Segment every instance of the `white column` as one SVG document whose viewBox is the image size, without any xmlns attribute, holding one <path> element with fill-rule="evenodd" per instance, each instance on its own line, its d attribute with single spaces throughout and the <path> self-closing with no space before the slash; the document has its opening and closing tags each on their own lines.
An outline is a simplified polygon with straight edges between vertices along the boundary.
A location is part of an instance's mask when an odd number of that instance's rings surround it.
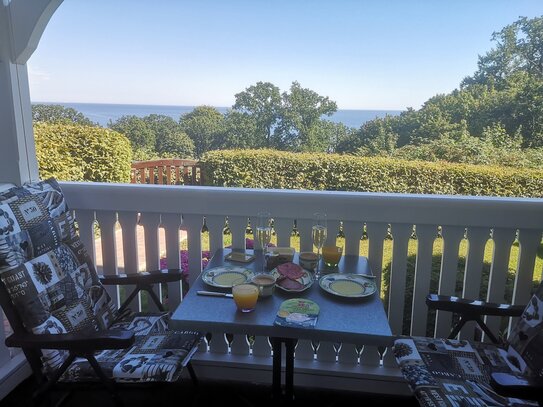
<svg viewBox="0 0 543 407">
<path fill-rule="evenodd" d="M 14 183 L 19 185 L 25 182 L 38 179 L 38 169 L 32 125 L 32 118 L 27 68 L 26 64 L 14 64 L 7 60 L 1 60 L 0 65 L 0 122 L 1 130 L 0 135 L 1 139 L 0 158 L 0 182 Z M 0 18 L 0 26 L 3 22 Z"/>
<path fill-rule="evenodd" d="M 0 2 L 0 133 L 1 140 L 0 157 L 0 183 L 5 182 L 19 184 L 32 180 L 38 180 L 38 168 L 35 150 L 32 122 L 30 95 L 26 62 L 36 48 L 47 23 L 62 0 L 39 0 L 31 2 L 17 0 L 5 1 Z"/>
</svg>

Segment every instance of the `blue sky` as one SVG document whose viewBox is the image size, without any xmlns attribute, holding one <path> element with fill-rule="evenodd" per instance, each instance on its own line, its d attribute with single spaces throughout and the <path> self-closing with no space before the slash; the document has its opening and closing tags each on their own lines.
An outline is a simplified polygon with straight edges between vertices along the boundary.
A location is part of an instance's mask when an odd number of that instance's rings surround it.
<svg viewBox="0 0 543 407">
<path fill-rule="evenodd" d="M 28 62 L 32 101 L 175 105 L 198 105 L 231 106 L 237 93 L 259 81 L 271 82 L 284 91 L 295 81 L 337 102 L 339 109 L 392 109 L 419 108 L 429 97 L 456 89 L 463 78 L 477 70 L 477 58 L 492 47 L 491 34 L 521 17 L 543 16 L 543 1 L 539 0 L 352 0 L 275 0 L 176 0 L 145 1 L 141 0 L 65 0 L 52 18 L 36 51 Z"/>
</svg>

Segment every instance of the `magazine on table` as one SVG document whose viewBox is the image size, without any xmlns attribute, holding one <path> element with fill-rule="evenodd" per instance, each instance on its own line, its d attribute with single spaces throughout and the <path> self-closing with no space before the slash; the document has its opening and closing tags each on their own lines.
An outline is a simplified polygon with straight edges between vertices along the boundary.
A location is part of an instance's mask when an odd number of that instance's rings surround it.
<svg viewBox="0 0 543 407">
<path fill-rule="evenodd" d="M 274 324 L 278 326 L 312 328 L 316 326 L 320 308 L 315 302 L 307 299 L 298 298 L 294 298 L 285 301 L 281 304 L 275 318 Z"/>
</svg>

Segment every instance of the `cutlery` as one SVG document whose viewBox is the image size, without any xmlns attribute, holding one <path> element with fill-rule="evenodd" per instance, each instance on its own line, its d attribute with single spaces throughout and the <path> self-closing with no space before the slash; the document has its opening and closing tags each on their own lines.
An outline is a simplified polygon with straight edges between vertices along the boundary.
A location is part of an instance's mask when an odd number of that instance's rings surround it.
<svg viewBox="0 0 543 407">
<path fill-rule="evenodd" d="M 224 297 L 233 298 L 233 295 L 229 293 L 216 292 L 210 291 L 197 291 L 197 295 L 212 296 L 220 297 Z"/>
</svg>

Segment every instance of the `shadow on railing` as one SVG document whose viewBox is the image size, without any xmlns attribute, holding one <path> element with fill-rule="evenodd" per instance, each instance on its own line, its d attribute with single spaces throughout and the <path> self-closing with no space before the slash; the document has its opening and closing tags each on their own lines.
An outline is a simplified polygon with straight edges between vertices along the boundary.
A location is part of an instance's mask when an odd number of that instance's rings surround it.
<svg viewBox="0 0 543 407">
<path fill-rule="evenodd" d="M 196 160 L 182 159 L 159 159 L 161 160 L 141 161 L 132 163 L 131 170 L 131 183 L 144 184 L 177 185 L 203 185 L 204 180 L 203 173 L 200 166 Z"/>
</svg>

